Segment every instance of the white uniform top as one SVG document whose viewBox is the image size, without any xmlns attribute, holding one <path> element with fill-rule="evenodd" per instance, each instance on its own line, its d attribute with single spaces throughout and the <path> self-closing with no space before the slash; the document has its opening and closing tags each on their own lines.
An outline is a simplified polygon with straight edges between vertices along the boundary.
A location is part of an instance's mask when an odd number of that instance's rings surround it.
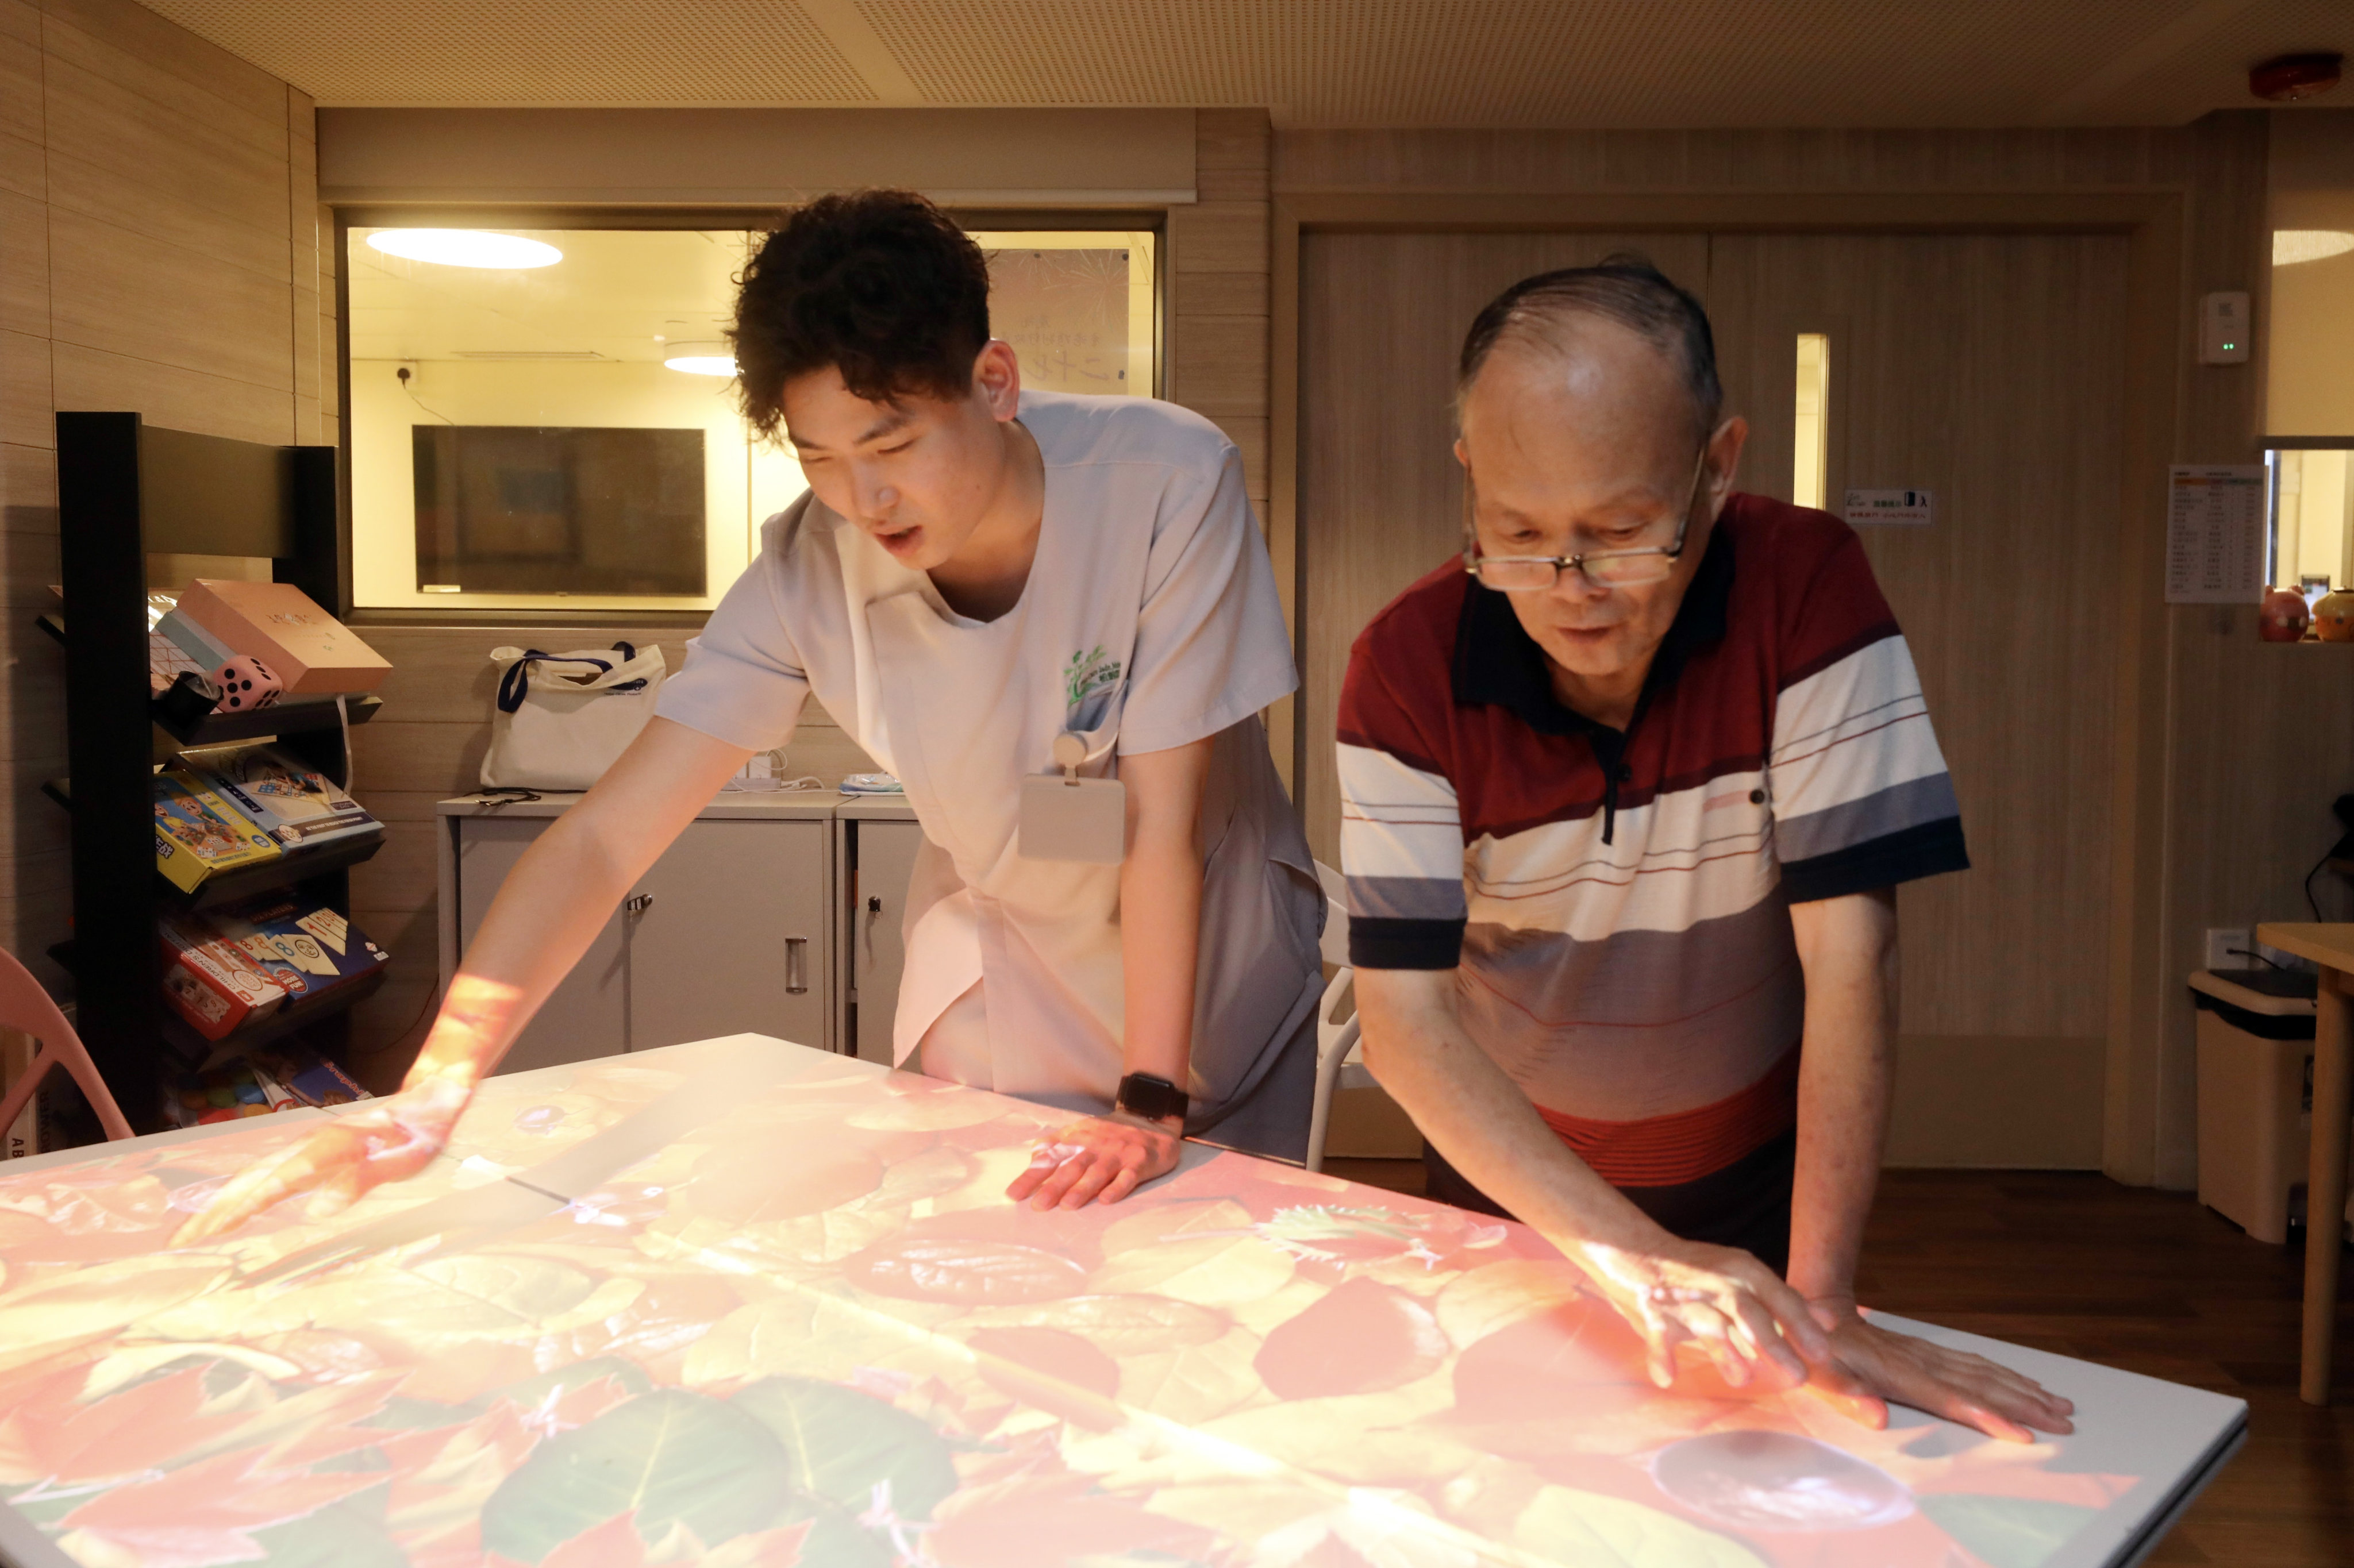
<svg viewBox="0 0 2354 1568">
<path fill-rule="evenodd" d="M 1034 563 L 1019 602 L 996 620 L 977 622 L 949 609 L 926 574 L 907 567 L 811 493 L 765 524 L 761 554 L 726 596 L 656 705 L 663 716 L 754 750 L 783 745 L 812 690 L 852 736 L 902 781 L 925 832 L 907 900 L 907 963 L 895 1029 L 895 1057 L 903 1063 L 938 1016 L 977 981 L 985 982 L 991 1085 L 998 1091 L 1091 1109 L 1108 1105 L 1119 1074 L 1122 1012 L 1119 867 L 1025 859 L 1016 841 L 1021 778 L 1057 774 L 1051 745 L 1066 730 L 1087 741 L 1087 775 L 1117 775 L 1118 758 L 1219 736 L 1202 813 L 1205 875 L 1191 1085 L 1201 1128 L 1251 1094 L 1315 1009 L 1322 902 L 1305 842 L 1272 767 L 1257 715 L 1298 684 L 1266 546 L 1246 497 L 1240 454 L 1207 420 L 1162 401 L 1024 392 L 1019 415 L 1044 457 L 1044 504 Z"/>
</svg>

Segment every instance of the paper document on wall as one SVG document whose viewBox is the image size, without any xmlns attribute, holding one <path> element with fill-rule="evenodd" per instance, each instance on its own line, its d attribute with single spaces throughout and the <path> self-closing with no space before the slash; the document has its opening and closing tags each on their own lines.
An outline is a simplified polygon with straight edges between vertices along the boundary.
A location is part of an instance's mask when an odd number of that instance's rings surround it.
<svg viewBox="0 0 2354 1568">
<path fill-rule="evenodd" d="M 2170 467 L 2166 603 L 2257 603 L 2264 587 L 2264 548 L 2267 515 L 2266 470 L 2263 465 L 2188 466 Z"/>
</svg>

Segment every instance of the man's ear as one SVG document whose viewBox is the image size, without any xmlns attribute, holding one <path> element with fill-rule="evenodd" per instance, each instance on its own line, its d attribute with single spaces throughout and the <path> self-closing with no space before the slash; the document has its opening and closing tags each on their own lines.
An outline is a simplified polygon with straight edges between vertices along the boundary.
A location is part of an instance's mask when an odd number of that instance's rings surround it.
<svg viewBox="0 0 2354 1568">
<path fill-rule="evenodd" d="M 1469 467 L 1466 446 L 1462 438 L 1458 436 L 1453 443 L 1452 450 L 1457 462 L 1468 471 Z"/>
<path fill-rule="evenodd" d="M 998 421 L 1006 422 L 1017 418 L 1021 387 L 1018 355 L 1009 344 L 992 337 L 980 351 L 973 366 L 973 388 Z"/>
<path fill-rule="evenodd" d="M 1712 511 L 1721 506 L 1733 489 L 1740 459 L 1749 430 L 1745 418 L 1736 415 L 1723 421 L 1711 438 L 1709 444 L 1710 489 Z"/>
</svg>

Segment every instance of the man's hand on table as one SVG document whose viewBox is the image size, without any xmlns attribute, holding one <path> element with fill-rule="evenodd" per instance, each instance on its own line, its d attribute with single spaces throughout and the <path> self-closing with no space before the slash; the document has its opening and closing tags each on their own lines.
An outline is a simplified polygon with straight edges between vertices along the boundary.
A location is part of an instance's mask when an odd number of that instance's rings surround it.
<svg viewBox="0 0 2354 1568">
<path fill-rule="evenodd" d="M 1829 1338 L 1830 1356 L 1815 1366 L 1819 1383 L 1834 1378 L 1853 1383 L 1880 1400 L 1891 1401 L 1974 1428 L 1998 1439 L 2023 1444 L 2035 1442 L 2033 1428 L 2062 1436 L 2073 1432 L 2073 1402 L 2052 1393 L 2027 1377 L 1984 1358 L 1877 1327 L 1861 1315 L 1851 1297 L 1818 1298 L 1808 1305 Z M 1885 1424 L 1884 1405 L 1878 1406 L 1876 1425 Z"/>
<path fill-rule="evenodd" d="M 1727 1384 L 1745 1388 L 1759 1372 L 1761 1361 L 1793 1387 L 1814 1376 L 1844 1394 L 1860 1393 L 1836 1372 L 1822 1372 L 1831 1357 L 1831 1342 L 1803 1298 L 1754 1255 L 1739 1249 L 1686 1241 L 1661 1234 L 1658 1240 L 1634 1246 L 1588 1240 L 1570 1242 L 1564 1249 L 1586 1273 L 1646 1343 L 1648 1373 L 1655 1384 L 1665 1389 L 1674 1382 L 1676 1346 L 1689 1341 L 1705 1352 Z"/>
<path fill-rule="evenodd" d="M 376 1186 L 416 1173 L 446 1146 L 457 1119 L 472 1098 L 472 1087 L 455 1079 L 437 1075 L 340 1115 L 292 1148 L 245 1171 L 223 1186 L 205 1209 L 191 1216 L 172 1240 L 175 1246 L 198 1243 L 232 1229 L 292 1195 L 311 1192 L 304 1218 L 314 1221 L 333 1217 Z"/>
<path fill-rule="evenodd" d="M 1034 1210 L 1077 1209 L 1093 1201 L 1117 1202 L 1143 1183 L 1176 1169 L 1182 1124 L 1177 1118 L 1160 1122 L 1115 1110 L 1108 1116 L 1085 1118 L 1066 1124 L 1036 1147 L 1030 1165 L 1008 1186 L 1006 1196 L 1016 1202 L 1027 1200 Z"/>
<path fill-rule="evenodd" d="M 342 1211 L 375 1186 L 417 1173 L 445 1147 L 477 1084 L 504 1051 L 522 993 L 514 985 L 462 972 L 453 979 L 435 1023 L 398 1093 L 345 1112 L 291 1149 L 238 1175 L 181 1228 L 171 1245 L 186 1245 L 221 1234 L 298 1192 L 312 1192 L 305 1218 L 321 1221 Z"/>
</svg>

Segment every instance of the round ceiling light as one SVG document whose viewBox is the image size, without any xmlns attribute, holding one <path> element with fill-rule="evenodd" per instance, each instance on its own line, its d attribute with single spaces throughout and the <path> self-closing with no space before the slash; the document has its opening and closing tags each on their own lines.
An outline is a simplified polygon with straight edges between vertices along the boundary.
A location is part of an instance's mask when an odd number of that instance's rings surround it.
<svg viewBox="0 0 2354 1568">
<path fill-rule="evenodd" d="M 737 376 L 738 366 L 726 343 L 716 342 L 676 342 L 669 344 L 663 364 L 668 368 L 688 374 L 724 377 Z"/>
<path fill-rule="evenodd" d="M 491 270 L 521 270 L 550 266 L 562 260 L 562 252 L 553 245 L 514 235 L 463 229 L 416 228 L 382 230 L 367 237 L 369 246 L 387 254 L 435 264 Z"/>
<path fill-rule="evenodd" d="M 2283 229 L 2274 231 L 2273 264 L 2277 267 L 2323 260 L 2354 250 L 2354 232 L 2321 229 Z"/>
</svg>

